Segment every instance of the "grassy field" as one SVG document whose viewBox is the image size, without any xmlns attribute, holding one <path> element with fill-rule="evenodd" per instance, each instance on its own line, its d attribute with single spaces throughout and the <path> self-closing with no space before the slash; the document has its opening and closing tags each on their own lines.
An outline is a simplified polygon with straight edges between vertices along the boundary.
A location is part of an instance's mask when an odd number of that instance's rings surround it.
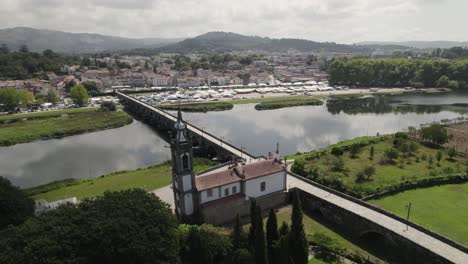
<svg viewBox="0 0 468 264">
<path fill-rule="evenodd" d="M 36 119 L 52 117 L 60 116 L 64 114 L 73 114 L 78 113 L 93 112 L 97 110 L 97 108 L 92 107 L 88 107 L 86 108 L 76 108 L 60 110 L 55 110 L 43 112 L 23 113 L 11 115 L 6 115 L 0 116 L 0 123 L 14 122 L 18 120 L 27 119 L 31 120 L 32 119 Z"/>
<path fill-rule="evenodd" d="M 181 111 L 190 112 L 199 112 L 218 111 L 222 111 L 229 110 L 233 108 L 233 104 L 230 102 L 221 102 L 217 101 L 219 102 L 201 103 L 177 104 L 163 105 L 158 105 L 159 108 L 167 110 L 176 110 L 181 109 Z"/>
<path fill-rule="evenodd" d="M 255 104 L 255 109 L 258 110 L 265 110 L 276 109 L 295 106 L 316 105 L 320 105 L 324 103 L 320 100 L 315 98 L 309 97 L 305 98 L 290 97 L 286 98 L 285 98 L 273 100 L 273 98 L 268 101 L 263 101 L 256 105 Z"/>
<path fill-rule="evenodd" d="M 170 184 L 172 175 L 172 166 L 170 162 L 168 162 L 141 169 L 130 171 L 122 171 L 113 173 L 95 178 L 82 180 L 69 179 L 24 190 L 35 200 L 44 199 L 50 202 L 72 197 L 76 197 L 79 199 L 96 196 L 108 191 L 116 191 L 133 188 L 141 188 L 150 191 Z M 196 172 L 205 170 L 218 164 L 209 160 L 205 159 L 196 158 L 194 162 Z"/>
<path fill-rule="evenodd" d="M 84 133 L 111 128 L 119 127 L 128 124 L 132 122 L 132 118 L 124 112 L 98 112 L 93 108 L 85 108 L 81 109 L 74 109 L 58 111 L 8 116 L 1 117 L 6 123 L 0 124 L 0 146 L 5 146 L 29 142 L 40 139 L 46 139 L 57 138 Z M 5 118 L 10 117 L 10 119 Z"/>
<path fill-rule="evenodd" d="M 327 185 L 334 187 L 341 185 L 345 189 L 350 190 L 363 196 L 378 192 L 382 190 L 387 186 L 393 185 L 403 181 L 416 179 L 429 178 L 437 176 L 442 176 L 465 172 L 468 165 L 468 158 L 456 157 L 454 161 L 447 160 L 447 155 L 444 150 L 440 150 L 442 153 L 442 158 L 439 164 L 436 159 L 436 154 L 439 150 L 428 147 L 416 142 L 417 150 L 412 154 L 405 157 L 400 152 L 400 158 L 396 159 L 393 163 L 383 163 L 385 150 L 393 146 L 393 136 L 385 136 L 383 137 L 364 137 L 341 142 L 324 149 L 308 153 L 289 156 L 288 159 L 295 159 L 295 162 L 304 164 L 304 169 L 312 179 Z M 369 141 L 373 142 L 359 149 L 355 158 L 351 157 L 349 150 L 344 152 L 342 156 L 338 158 L 331 154 L 332 147 L 340 148 Z M 375 167 L 375 173 L 369 180 L 359 181 L 356 175 L 369 165 Z M 374 148 L 374 156 L 372 160 L 369 159 L 371 146 Z M 336 167 L 340 159 L 343 164 L 340 170 Z M 434 162 L 430 167 L 429 163 L 430 156 Z M 317 175 L 313 175 L 312 171 L 316 171 Z"/>
<path fill-rule="evenodd" d="M 468 215 L 468 183 L 463 184 L 452 184 L 428 188 L 424 188 L 402 192 L 395 195 L 376 200 L 371 200 L 370 202 L 389 211 L 406 218 L 407 214 L 406 205 L 411 202 L 410 220 L 462 244 L 468 247 L 468 227 L 467 223 Z"/>
</svg>

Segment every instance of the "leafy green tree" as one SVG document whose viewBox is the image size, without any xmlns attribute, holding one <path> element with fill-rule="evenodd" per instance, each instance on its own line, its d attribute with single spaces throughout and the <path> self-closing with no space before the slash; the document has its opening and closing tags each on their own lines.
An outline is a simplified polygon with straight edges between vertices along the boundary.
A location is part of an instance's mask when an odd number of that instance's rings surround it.
<svg viewBox="0 0 468 264">
<path fill-rule="evenodd" d="M 34 95 L 32 92 L 25 90 L 21 90 L 17 92 L 20 99 L 21 105 L 26 107 L 28 108 L 34 103 L 35 99 Z"/>
<path fill-rule="evenodd" d="M 424 140 L 428 140 L 434 143 L 439 144 L 443 144 L 447 142 L 448 140 L 448 136 L 447 129 L 444 127 L 438 124 L 433 124 L 433 125 L 421 129 L 421 135 Z"/>
<path fill-rule="evenodd" d="M 266 225 L 266 237 L 267 243 L 268 257 L 269 263 L 273 263 L 275 257 L 274 253 L 275 249 L 274 247 L 275 243 L 277 243 L 279 239 L 279 233 L 278 229 L 277 218 L 275 213 L 273 209 L 270 209 L 269 214 Z"/>
<path fill-rule="evenodd" d="M 398 158 L 399 157 L 399 153 L 398 150 L 392 147 L 384 150 L 384 157 L 388 163 L 394 163 L 394 160 Z"/>
<path fill-rule="evenodd" d="M 0 106 L 3 105 L 3 108 L 7 111 L 11 111 L 18 107 L 20 103 L 21 99 L 18 94 L 18 92 L 13 88 L 1 88 L 0 91 Z"/>
<path fill-rule="evenodd" d="M 352 144 L 350 148 L 350 157 L 354 159 L 355 157 L 356 159 L 358 152 L 359 154 L 360 146 L 359 144 L 358 144 Z"/>
<path fill-rule="evenodd" d="M 112 102 L 102 102 L 100 106 L 100 111 L 104 112 L 111 111 L 115 111 L 117 110 L 116 105 Z"/>
<path fill-rule="evenodd" d="M 98 92 L 98 89 L 96 83 L 91 81 L 86 81 L 81 83 L 88 92 Z"/>
<path fill-rule="evenodd" d="M 336 157 L 335 156 L 332 160 L 332 171 L 339 172 L 343 171 L 345 170 L 345 166 L 344 159 L 340 156 Z"/>
<path fill-rule="evenodd" d="M 431 168 L 432 168 L 433 162 L 433 158 L 431 154 L 428 159 L 428 167 Z"/>
<path fill-rule="evenodd" d="M 30 218 L 25 224 L 3 230 L 0 236 L 0 245 L 2 249 L 0 256 L 0 263 L 118 263 L 179 263 L 179 242 L 177 230 L 177 222 L 169 206 L 154 195 L 140 189 L 134 189 L 117 192 L 107 192 L 102 196 L 83 200 L 77 205 L 68 204 L 36 217 Z"/>
<path fill-rule="evenodd" d="M 450 161 L 454 161 L 454 157 L 456 156 L 456 151 L 454 147 L 450 147 L 452 148 L 449 148 L 447 152 L 448 158 Z"/>
<path fill-rule="evenodd" d="M 12 185 L 10 181 L 5 178 L 0 176 L 0 229 L 4 228 L 11 224 L 15 225 L 20 224 L 30 217 L 34 215 L 34 201 L 30 198 L 21 190 L 17 187 Z"/>
<path fill-rule="evenodd" d="M 343 155 L 343 150 L 341 148 L 337 147 L 333 147 L 331 151 L 331 154 L 335 156 L 339 156 Z"/>
<path fill-rule="evenodd" d="M 440 162 L 442 158 L 442 152 L 441 151 L 437 151 L 436 155 L 437 165 L 440 166 Z"/>
<path fill-rule="evenodd" d="M 440 87 L 444 88 L 448 87 L 450 79 L 446 76 L 444 75 L 442 76 L 438 79 L 436 83 L 436 87 Z"/>
<path fill-rule="evenodd" d="M 80 106 L 84 106 L 88 103 L 89 99 L 89 96 L 86 90 L 83 85 L 79 84 L 80 85 L 76 85 L 70 89 L 70 96 L 75 104 L 79 105 Z"/>
<path fill-rule="evenodd" d="M 375 152 L 374 146 L 371 146 L 369 152 L 369 160 L 373 160 L 374 158 L 374 150 Z"/>
<path fill-rule="evenodd" d="M 52 91 L 49 91 L 46 98 L 46 101 L 51 103 L 56 106 L 59 101 L 60 100 L 56 93 Z"/>
<path fill-rule="evenodd" d="M 301 203 L 299 194 L 297 191 L 294 196 L 293 207 L 291 219 L 291 230 L 289 236 L 289 240 L 290 256 L 294 264 L 306 264 L 308 261 L 308 255 L 309 249 L 307 240 L 305 234 L 303 223 L 303 215 Z"/>
</svg>

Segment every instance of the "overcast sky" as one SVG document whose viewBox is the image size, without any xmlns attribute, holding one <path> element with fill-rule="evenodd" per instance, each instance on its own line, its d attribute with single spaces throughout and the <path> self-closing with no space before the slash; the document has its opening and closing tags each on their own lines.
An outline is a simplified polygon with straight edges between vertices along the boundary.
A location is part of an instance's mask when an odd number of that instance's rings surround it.
<svg viewBox="0 0 468 264">
<path fill-rule="evenodd" d="M 77 32 L 88 32 L 127 37 L 191 37 L 211 31 L 227 31 L 250 35 L 302 38 L 319 41 L 332 41 L 344 43 L 351 43 L 363 41 L 445 40 L 468 41 L 468 15 L 468 0 L 281 0 L 126 0 L 1 0 L 0 15 L 0 28 L 5 28 L 21 26 Z"/>
</svg>

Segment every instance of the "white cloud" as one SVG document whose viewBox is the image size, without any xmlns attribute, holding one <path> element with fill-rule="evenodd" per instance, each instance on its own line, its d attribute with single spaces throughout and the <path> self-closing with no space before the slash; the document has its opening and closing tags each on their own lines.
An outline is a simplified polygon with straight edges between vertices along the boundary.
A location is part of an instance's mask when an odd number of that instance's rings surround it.
<svg viewBox="0 0 468 264">
<path fill-rule="evenodd" d="M 468 36 L 463 26 L 467 22 L 463 13 L 468 7 L 468 2 L 463 0 L 391 0 L 290 0 L 286 1 L 254 0 L 223 1 L 219 0 L 104 0 L 4 0 L 0 14 L 0 28 L 23 26 L 54 29 L 75 32 L 91 32 L 131 37 L 189 37 L 215 30 L 236 32 L 244 34 L 277 37 L 292 37 L 305 38 L 320 41 L 332 41 L 349 43 L 368 40 L 412 40 L 416 39 L 427 40 L 436 39 L 467 40 Z"/>
</svg>

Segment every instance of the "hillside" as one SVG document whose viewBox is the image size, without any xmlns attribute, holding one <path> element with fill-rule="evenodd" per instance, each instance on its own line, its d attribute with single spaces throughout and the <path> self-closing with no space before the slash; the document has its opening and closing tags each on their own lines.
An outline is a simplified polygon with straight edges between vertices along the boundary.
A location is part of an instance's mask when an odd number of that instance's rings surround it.
<svg viewBox="0 0 468 264">
<path fill-rule="evenodd" d="M 367 53 L 372 52 L 376 48 L 362 45 L 353 45 L 339 44 L 332 42 L 317 42 L 308 40 L 287 38 L 276 39 L 264 37 L 252 36 L 247 36 L 234 33 L 224 32 L 211 32 L 192 38 L 186 39 L 180 42 L 168 45 L 156 50 L 164 52 L 178 52 L 182 53 L 197 52 L 223 52 L 247 50 L 278 51 L 296 50 L 304 52 L 325 52 L 348 53 Z M 379 45 L 379 48 L 384 49 L 388 47 Z M 405 48 L 407 47 L 396 46 L 400 48 Z M 395 48 L 394 45 L 389 48 Z"/>
<path fill-rule="evenodd" d="M 27 45 L 31 51 L 41 52 L 47 49 L 51 49 L 56 52 L 67 53 L 91 53 L 103 51 L 125 50 L 139 48 L 154 48 L 179 41 L 181 39 L 169 39 L 159 38 L 137 39 L 125 38 L 95 34 L 83 33 L 72 33 L 57 31 L 18 27 L 16 28 L 0 29 L 0 44 L 6 44 L 10 49 L 17 50 L 23 45 Z"/>
<path fill-rule="evenodd" d="M 357 44 L 362 45 L 398 45 L 416 48 L 421 49 L 429 49 L 438 48 L 447 49 L 453 47 L 467 47 L 468 45 L 468 41 L 461 42 L 457 41 L 406 41 L 402 42 L 361 42 Z"/>
</svg>

